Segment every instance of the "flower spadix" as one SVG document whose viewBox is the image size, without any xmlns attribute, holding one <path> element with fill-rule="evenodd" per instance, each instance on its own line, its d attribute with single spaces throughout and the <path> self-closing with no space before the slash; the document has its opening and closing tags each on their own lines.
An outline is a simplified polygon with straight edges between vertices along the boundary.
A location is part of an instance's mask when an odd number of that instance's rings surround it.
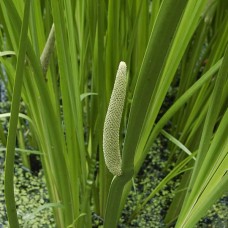
<svg viewBox="0 0 228 228">
<path fill-rule="evenodd" d="M 103 137 L 103 148 L 105 161 L 106 165 L 110 172 L 114 175 L 120 176 L 122 173 L 121 167 L 122 165 L 122 161 L 120 152 L 119 137 L 119 133 L 124 104 L 126 94 L 127 80 L 127 67 L 125 62 L 120 62 L 115 81 L 108 108 L 104 124 Z"/>
</svg>

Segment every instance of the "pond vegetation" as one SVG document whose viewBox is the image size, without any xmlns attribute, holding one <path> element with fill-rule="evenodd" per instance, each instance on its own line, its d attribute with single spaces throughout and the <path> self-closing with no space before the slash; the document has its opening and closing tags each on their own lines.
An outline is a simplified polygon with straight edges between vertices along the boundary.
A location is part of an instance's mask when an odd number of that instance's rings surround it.
<svg viewBox="0 0 228 228">
<path fill-rule="evenodd" d="M 14 0 L 2 0 L 0 4 L 0 66 L 1 94 L 0 111 L 1 211 L 0 224 L 16 228 L 21 227 L 39 227 L 78 228 L 102 227 L 107 228 L 126 227 L 227 227 L 228 159 L 228 32 L 228 2 L 223 0 L 114 0 L 52 0 L 48 1 Z"/>
</svg>

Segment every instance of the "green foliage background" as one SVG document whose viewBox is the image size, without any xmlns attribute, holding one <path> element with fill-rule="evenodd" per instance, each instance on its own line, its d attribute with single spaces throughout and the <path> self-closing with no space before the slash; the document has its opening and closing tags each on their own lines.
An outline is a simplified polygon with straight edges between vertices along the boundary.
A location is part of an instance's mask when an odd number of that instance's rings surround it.
<svg viewBox="0 0 228 228">
<path fill-rule="evenodd" d="M 228 135 L 228 113 L 227 109 L 228 73 L 228 17 L 227 13 L 228 3 L 222 0 L 155 0 L 151 1 L 131 0 L 122 1 L 94 0 L 61 0 L 39 1 L 5 0 L 0 2 L 1 38 L 1 58 L 2 68 L 1 77 L 5 84 L 10 98 L 12 98 L 9 127 L 7 141 L 2 127 L 0 127 L 0 137 L 6 148 L 5 175 L 5 194 L 8 217 L 11 226 L 17 228 L 18 224 L 14 199 L 13 182 L 14 153 L 16 136 L 22 150 L 25 149 L 25 140 L 17 131 L 18 124 L 25 119 L 29 122 L 30 145 L 39 151 L 51 201 L 56 204 L 54 211 L 57 227 L 91 227 L 91 203 L 96 213 L 105 219 L 104 227 L 116 227 L 120 213 L 124 205 L 132 184 L 131 179 L 136 176 L 151 146 L 159 133 L 163 132 L 170 141 L 171 154 L 167 164 L 175 162 L 175 167 L 141 204 L 137 206 L 132 218 L 137 215 L 146 203 L 170 180 L 179 174 L 183 173 L 182 181 L 165 220 L 168 225 L 175 221 L 177 227 L 192 227 L 206 212 L 211 205 L 227 191 L 228 181 L 227 169 Z M 128 90 L 121 130 L 126 136 L 119 139 L 122 145 L 123 175 L 114 178 L 108 171 L 104 162 L 102 147 L 103 124 L 113 86 L 118 65 L 123 59 L 128 65 Z M 178 89 L 171 107 L 160 117 L 159 112 L 169 89 L 178 84 Z M 21 100 L 27 109 L 25 115 L 19 114 Z M 162 131 L 167 122 L 173 123 L 169 133 Z M 27 154 L 22 153 L 24 164 L 29 167 Z M 179 154 L 175 153 L 177 147 L 184 151 Z M 6 118 L 5 114 L 1 114 L 0 118 Z"/>
</svg>

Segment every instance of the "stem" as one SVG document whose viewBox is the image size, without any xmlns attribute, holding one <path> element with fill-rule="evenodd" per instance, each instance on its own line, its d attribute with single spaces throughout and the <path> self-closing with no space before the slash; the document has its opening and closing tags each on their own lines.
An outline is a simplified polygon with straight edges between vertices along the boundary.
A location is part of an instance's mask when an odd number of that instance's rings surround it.
<svg viewBox="0 0 228 228">
<path fill-rule="evenodd" d="M 129 181 L 130 181 L 133 176 L 133 169 L 132 169 L 120 176 L 115 176 L 112 181 L 109 192 L 108 197 L 106 210 L 105 215 L 104 224 L 104 228 L 116 228 L 117 226 L 118 221 L 119 217 L 119 211 L 122 194 L 124 187 L 127 183 Z"/>
</svg>

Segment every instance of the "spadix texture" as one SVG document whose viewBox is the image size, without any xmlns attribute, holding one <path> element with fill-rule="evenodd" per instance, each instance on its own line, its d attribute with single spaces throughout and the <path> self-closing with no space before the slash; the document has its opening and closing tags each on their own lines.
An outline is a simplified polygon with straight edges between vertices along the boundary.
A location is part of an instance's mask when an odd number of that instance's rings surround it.
<svg viewBox="0 0 228 228">
<path fill-rule="evenodd" d="M 110 172 L 114 175 L 120 176 L 122 172 L 121 168 L 122 162 L 120 151 L 119 140 L 119 133 L 124 104 L 126 94 L 127 78 L 127 68 L 125 62 L 120 62 L 115 81 L 106 116 L 104 125 L 103 138 L 103 148 L 105 161 L 106 165 Z"/>
</svg>

